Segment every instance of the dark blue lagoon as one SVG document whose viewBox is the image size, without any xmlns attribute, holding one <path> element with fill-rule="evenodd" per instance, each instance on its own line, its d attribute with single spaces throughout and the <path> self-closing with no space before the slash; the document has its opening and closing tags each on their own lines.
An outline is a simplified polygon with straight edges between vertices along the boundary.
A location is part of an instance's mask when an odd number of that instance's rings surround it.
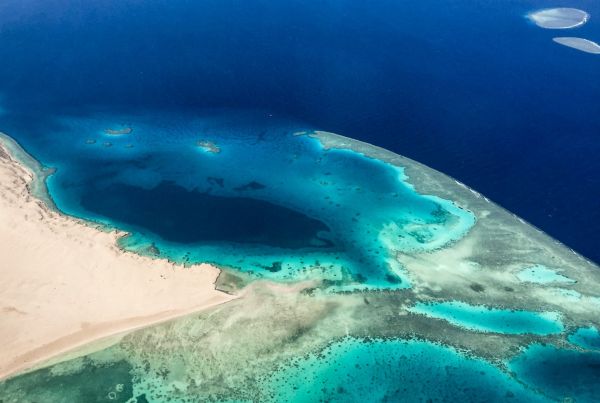
<svg viewBox="0 0 600 403">
<path fill-rule="evenodd" d="M 317 401 L 345 402 L 350 401 L 376 402 L 387 401 L 424 401 L 428 399 L 443 401 L 478 401 L 484 395 L 489 401 L 516 402 L 541 402 L 545 400 L 522 385 L 516 383 L 496 368 L 478 360 L 468 360 L 458 352 L 433 344 L 416 341 L 404 342 L 375 340 L 370 342 L 346 339 L 328 347 L 321 357 L 312 355 L 291 363 L 266 382 L 275 389 L 278 401 L 302 402 Z"/>
<path fill-rule="evenodd" d="M 532 345 L 522 355 L 510 363 L 510 369 L 513 371 L 527 383 L 537 388 L 545 390 L 554 399 L 592 402 L 600 399 L 600 353 L 594 352 L 578 352 L 566 350 L 561 350 L 550 346 Z"/>
<path fill-rule="evenodd" d="M 461 238 L 475 222 L 474 215 L 446 200 L 417 193 L 402 170 L 346 150 L 326 150 L 305 128 L 258 113 L 236 113 L 228 111 L 198 117 L 156 114 L 55 119 L 56 127 L 53 131 L 31 129 L 27 132 L 40 158 L 58 169 L 48 180 L 48 186 L 58 208 L 69 214 L 130 231 L 130 235 L 122 240 L 123 247 L 185 263 L 210 262 L 251 272 L 260 277 L 295 279 L 311 277 L 310 268 L 334 281 L 359 287 L 391 288 L 408 287 L 408 280 L 393 259 L 393 253 L 437 249 Z"/>
<path fill-rule="evenodd" d="M 215 196 L 195 189 L 190 191 L 172 182 L 163 181 L 151 189 L 122 184 L 112 184 L 103 189 L 87 191 L 82 197 L 80 203 L 85 210 L 149 230 L 168 241 L 186 244 L 198 242 L 212 242 L 249 243 L 290 249 L 333 246 L 331 242 L 319 237 L 318 231 L 329 231 L 328 227 L 324 224 L 295 211 L 278 205 L 252 198 Z M 97 192 L 102 192 L 110 196 L 106 198 L 98 197 Z"/>
</svg>

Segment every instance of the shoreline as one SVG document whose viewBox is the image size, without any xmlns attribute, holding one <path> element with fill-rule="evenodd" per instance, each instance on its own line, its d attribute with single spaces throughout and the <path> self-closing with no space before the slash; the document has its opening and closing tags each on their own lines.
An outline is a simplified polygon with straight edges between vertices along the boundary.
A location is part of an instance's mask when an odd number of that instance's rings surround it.
<svg viewBox="0 0 600 403">
<path fill-rule="evenodd" d="M 0 252 L 4 257 L 0 273 L 4 281 L 0 285 L 0 311 L 2 315 L 0 338 L 3 348 L 0 352 L 0 381 L 40 367 L 64 354 L 104 340 L 120 337 L 135 330 L 187 315 L 225 303 L 238 297 L 216 290 L 215 285 L 221 270 L 212 265 L 203 264 L 186 267 L 161 259 L 154 259 L 121 249 L 116 242 L 123 235 L 123 231 L 105 231 L 97 226 L 59 212 L 54 205 L 46 203 L 45 180 L 49 172 L 7 135 L 1 134 L 0 140 Z"/>
<path fill-rule="evenodd" d="M 12 377 L 17 376 L 84 355 L 106 348 L 119 342 L 123 337 L 132 332 L 151 326 L 160 324 L 205 310 L 229 302 L 219 300 L 212 303 L 207 303 L 200 306 L 184 310 L 165 311 L 152 315 L 141 317 L 128 318 L 108 323 L 99 323 L 88 328 L 52 341 L 17 357 L 7 365 L 3 365 L 0 375 L 0 382 Z M 69 356 L 61 358 L 64 354 Z"/>
<path fill-rule="evenodd" d="M 17 141 L 6 133 L 0 132 L 0 149 L 3 148 L 8 152 L 9 156 L 31 173 L 32 177 L 30 182 L 26 185 L 32 196 L 42 201 L 47 209 L 57 212 L 60 212 L 50 195 L 46 184 L 47 178 L 57 171 L 55 168 L 45 166 L 28 153 Z"/>
<path fill-rule="evenodd" d="M 59 209 L 49 192 L 47 185 L 48 178 L 57 172 L 57 168 L 45 165 L 36 159 L 26 150 L 12 137 L 5 133 L 0 131 L 0 151 L 4 147 L 12 159 L 30 173 L 31 179 L 27 185 L 30 196 L 37 199 L 42 203 L 41 207 L 61 216 L 67 218 L 87 227 L 95 229 L 105 233 L 114 233 L 118 235 L 117 239 L 127 236 L 129 233 L 107 222 L 95 221 L 91 219 L 87 220 L 70 214 Z M 126 253 L 131 253 L 127 249 L 119 248 Z M 114 245 L 119 246 L 116 240 Z"/>
</svg>

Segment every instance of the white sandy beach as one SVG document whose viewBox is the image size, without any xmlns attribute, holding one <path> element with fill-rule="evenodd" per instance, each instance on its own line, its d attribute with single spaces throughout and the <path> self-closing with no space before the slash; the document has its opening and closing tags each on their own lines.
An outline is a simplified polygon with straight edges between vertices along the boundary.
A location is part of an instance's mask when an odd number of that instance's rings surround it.
<svg viewBox="0 0 600 403">
<path fill-rule="evenodd" d="M 161 260 L 156 260 L 121 251 L 115 243 L 119 234 L 101 232 L 75 219 L 50 211 L 42 202 L 29 195 L 27 184 L 33 177 L 29 171 L 15 161 L 0 142 L 0 345 L 0 379 L 62 353 L 96 340 L 227 302 L 234 297 L 213 289 L 220 270 L 207 264 L 186 268 Z"/>
</svg>

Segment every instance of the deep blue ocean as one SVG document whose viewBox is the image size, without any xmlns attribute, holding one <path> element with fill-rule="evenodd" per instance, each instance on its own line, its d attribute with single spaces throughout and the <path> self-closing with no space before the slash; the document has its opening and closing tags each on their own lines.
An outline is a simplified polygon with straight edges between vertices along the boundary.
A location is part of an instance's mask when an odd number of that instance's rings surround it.
<svg viewBox="0 0 600 403">
<path fill-rule="evenodd" d="M 305 126 L 335 132 L 379 145 L 419 161 L 459 179 L 596 262 L 600 261 L 597 245 L 600 220 L 600 57 L 562 47 L 552 42 L 555 32 L 538 28 L 524 17 L 528 12 L 543 7 L 567 6 L 583 8 L 593 16 L 586 26 L 567 33 L 600 41 L 600 3 L 593 1 L 507 1 L 423 0 L 419 1 L 301 0 L 272 1 L 262 0 L 184 0 L 128 1 L 4 0 L 0 6 L 0 129 L 15 137 L 37 157 L 35 132 L 54 130 L 56 114 L 80 116 L 99 111 L 122 114 L 142 110 L 160 114 L 168 110 L 198 112 L 210 108 L 263 111 L 270 116 L 303 122 Z"/>
</svg>

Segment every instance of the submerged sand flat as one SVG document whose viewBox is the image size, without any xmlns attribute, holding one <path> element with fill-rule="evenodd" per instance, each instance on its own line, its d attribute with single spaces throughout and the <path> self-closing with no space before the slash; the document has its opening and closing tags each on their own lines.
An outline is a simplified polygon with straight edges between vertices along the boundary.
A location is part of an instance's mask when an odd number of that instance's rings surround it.
<svg viewBox="0 0 600 403">
<path fill-rule="evenodd" d="M 578 27 L 586 23 L 589 19 L 589 14 L 583 10 L 572 8 L 554 8 L 550 9 L 545 9 L 530 13 L 528 16 L 535 24 L 542 28 L 551 29 L 566 29 Z"/>
<path fill-rule="evenodd" d="M 39 200 L 31 196 L 27 186 L 34 180 L 33 174 L 13 158 L 7 146 L 0 142 L 0 252 L 2 259 L 0 266 L 0 345 L 0 379 L 73 348 L 99 339 L 199 310 L 231 300 L 233 296 L 214 290 L 214 284 L 220 272 L 217 268 L 205 264 L 188 268 L 174 265 L 164 260 L 156 260 L 124 252 L 117 247 L 115 242 L 120 233 L 104 232 L 50 210 Z"/>
<path fill-rule="evenodd" d="M 578 50 L 588 53 L 595 54 L 600 54 L 600 45 L 592 41 L 586 39 L 575 37 L 556 37 L 552 40 L 562 45 Z"/>
</svg>

